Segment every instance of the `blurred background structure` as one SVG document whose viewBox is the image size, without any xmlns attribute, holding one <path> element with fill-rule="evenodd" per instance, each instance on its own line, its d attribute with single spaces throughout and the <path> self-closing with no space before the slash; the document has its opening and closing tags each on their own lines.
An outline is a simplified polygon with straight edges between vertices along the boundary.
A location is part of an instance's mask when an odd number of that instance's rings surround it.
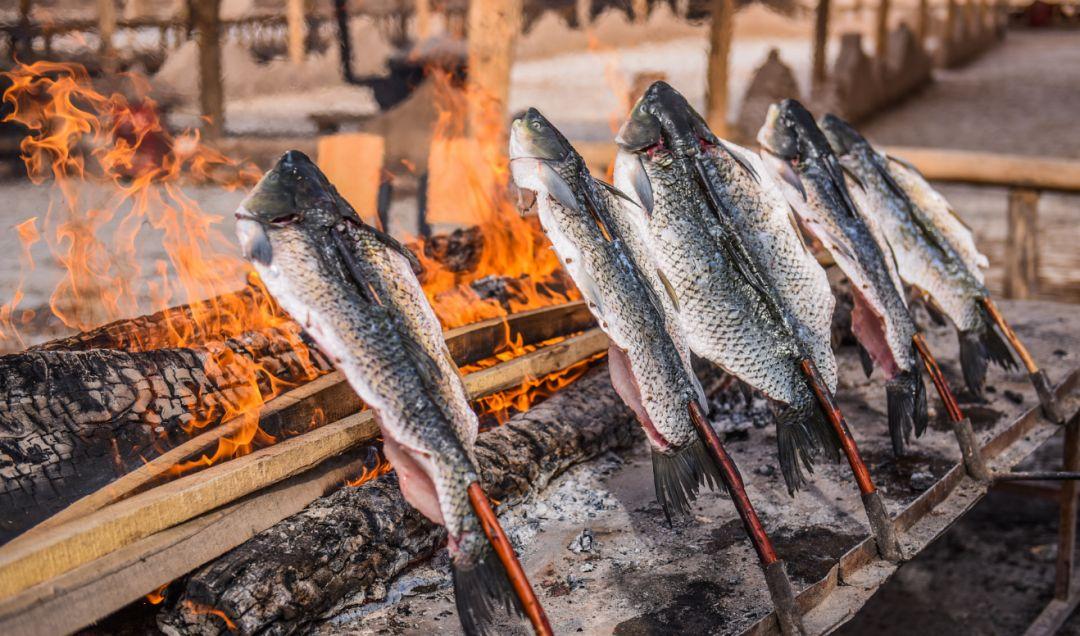
<svg viewBox="0 0 1080 636">
<path fill-rule="evenodd" d="M 956 207 L 989 258 L 988 286 L 998 296 L 1080 303 L 1080 133 L 1080 2 L 1073 0 L 285 0 L 10 0 L 0 8 L 0 68 L 42 60 L 82 64 L 102 93 L 126 93 L 173 132 L 193 128 L 227 156 L 266 168 L 285 149 L 297 148 L 313 156 L 363 215 L 404 238 L 476 224 L 470 208 L 454 200 L 461 176 L 454 170 L 456 152 L 502 153 L 502 136 L 513 114 L 534 105 L 566 133 L 600 175 L 610 170 L 615 130 L 636 98 L 650 82 L 663 78 L 685 94 L 719 135 L 751 146 L 768 104 L 788 96 L 803 100 L 817 113 L 831 111 L 857 122 L 873 142 L 905 149 Z M 1016 514 L 1038 531 L 1021 538 L 1010 528 L 987 524 L 979 544 L 943 537 L 945 557 L 916 561 L 880 593 L 850 633 L 961 629 L 972 616 L 997 611 L 1012 617 L 1002 624 L 977 623 L 982 633 L 1012 633 L 1027 624 L 1049 599 L 1055 510 L 1027 504 Z M 27 272 L 25 259 L 0 259 L 0 299 L 20 294 L 28 343 L 70 333 L 46 309 L 64 269 L 42 242 L 28 252 L 36 266 Z M 24 130 L 10 122 L 0 124 L 0 225 L 6 229 L 50 210 L 50 192 L 27 181 L 19 153 Z M 196 184 L 187 193 L 228 225 L 243 192 Z M 988 573 L 972 563 L 992 561 L 996 537 L 1022 556 L 1011 571 Z M 964 615 L 946 589 L 949 562 L 968 574 Z M 24 236 L 0 232 L 1 253 L 19 254 Z M 461 129 L 446 130 L 446 113 L 457 106 L 470 111 Z M 997 582 L 1010 576 L 1027 587 L 1004 595 Z M 1016 503 L 1000 492 L 981 505 L 1012 508 Z M 921 608 L 898 626 L 905 604 Z"/>
</svg>

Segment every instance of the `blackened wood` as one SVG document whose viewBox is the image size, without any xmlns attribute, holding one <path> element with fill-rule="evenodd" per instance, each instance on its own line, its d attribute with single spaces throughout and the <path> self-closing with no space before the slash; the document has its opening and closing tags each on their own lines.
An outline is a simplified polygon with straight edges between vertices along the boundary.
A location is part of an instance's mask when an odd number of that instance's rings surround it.
<svg viewBox="0 0 1080 636">
<path fill-rule="evenodd" d="M 239 633 L 293 634 L 347 598 L 375 601 L 383 598 L 392 579 L 415 563 L 433 555 L 445 542 L 445 531 L 427 521 L 403 500 L 392 472 L 359 488 L 345 488 L 310 505 L 307 509 L 267 530 L 189 577 L 179 598 L 159 614 L 159 626 L 169 634 L 215 634 L 225 631 L 222 619 L 191 608 L 213 607 L 229 617 Z M 484 489 L 493 499 L 513 503 L 542 488 L 569 467 L 607 451 L 626 447 L 640 439 L 634 417 L 613 390 L 604 364 L 526 413 L 515 416 L 508 424 L 479 435 L 477 453 L 484 475 Z"/>
<path fill-rule="evenodd" d="M 254 362 L 283 382 L 299 382 L 310 378 L 308 362 L 288 344 L 299 337 L 298 331 L 288 334 L 273 329 L 191 349 L 175 348 L 130 353 L 105 349 L 79 351 L 37 350 L 0 357 L 0 543 L 5 541 L 73 501 L 109 483 L 118 476 L 190 438 L 184 427 L 195 421 L 215 425 L 225 413 L 225 405 L 252 399 L 250 383 L 234 367 L 213 362 L 234 354 Z M 330 364 L 312 348 L 310 362 L 317 370 L 329 370 Z M 259 377 L 260 393 L 270 395 L 269 377 Z"/>
</svg>

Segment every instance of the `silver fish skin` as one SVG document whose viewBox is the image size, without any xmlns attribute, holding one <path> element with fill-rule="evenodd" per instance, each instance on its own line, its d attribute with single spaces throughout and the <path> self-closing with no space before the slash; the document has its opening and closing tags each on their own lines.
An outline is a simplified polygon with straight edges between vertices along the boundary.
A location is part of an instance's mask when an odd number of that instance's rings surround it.
<svg viewBox="0 0 1080 636">
<path fill-rule="evenodd" d="M 960 333 L 961 360 L 966 382 L 977 393 L 981 390 L 988 358 L 1006 366 L 1012 361 L 1006 343 L 997 334 L 981 302 L 989 295 L 979 274 L 970 267 L 971 259 L 960 253 L 939 226 L 940 218 L 928 213 L 911 198 L 893 173 L 909 174 L 905 181 L 909 186 L 916 182 L 903 166 L 879 152 L 848 123 L 833 115 L 826 115 L 821 122 L 821 127 L 842 165 L 857 186 L 849 188 L 862 216 L 875 221 L 883 234 L 882 252 L 890 250 L 895 256 L 899 274 L 903 281 L 929 296 L 936 307 L 948 316 Z"/>
<path fill-rule="evenodd" d="M 611 212 L 625 200 L 590 175 L 582 159 L 559 132 L 535 109 L 531 109 L 513 123 L 510 142 L 511 169 L 518 188 L 535 192 L 540 222 L 554 249 L 612 343 L 609 364 L 613 382 L 624 400 L 635 411 L 651 446 L 658 499 L 669 517 L 675 512 L 687 513 L 702 481 L 715 488 L 719 483 L 719 472 L 704 450 L 690 416 L 688 404 L 700 398 L 700 389 L 667 331 L 663 309 L 640 265 L 635 261 Z"/>
<path fill-rule="evenodd" d="M 459 615 L 468 633 L 484 633 L 494 606 L 502 605 L 514 610 L 512 589 L 485 537 L 466 490 L 481 477 L 471 456 L 476 426 L 475 415 L 461 420 L 460 406 L 448 403 L 458 397 L 458 375 L 446 373 L 437 353 L 446 347 L 414 330 L 434 327 L 441 341 L 441 333 L 412 270 L 406 250 L 392 238 L 363 223 L 313 163 L 299 151 L 290 151 L 263 177 L 237 210 L 237 230 L 244 256 L 250 260 L 271 295 L 307 331 L 343 374 L 362 400 L 376 413 L 387 451 L 407 500 L 448 531 Z"/>
<path fill-rule="evenodd" d="M 795 490 L 805 482 L 799 463 L 811 470 L 815 457 L 824 452 L 836 457 L 837 441 L 801 371 L 802 346 L 782 317 L 776 314 L 763 296 L 760 283 L 751 280 L 733 252 L 733 239 L 721 230 L 695 174 L 694 162 L 706 131 L 697 129 L 686 101 L 666 83 L 659 82 L 650 87 L 636 105 L 616 140 L 621 148 L 615 164 L 618 184 L 645 209 L 645 241 L 656 265 L 668 283 L 679 310 L 680 325 L 690 349 L 767 395 L 777 407 L 777 435 L 782 469 L 790 489 Z M 833 298 L 826 288 L 825 299 Z"/>
<path fill-rule="evenodd" d="M 852 316 L 853 332 L 863 348 L 886 375 L 890 431 L 895 452 L 902 453 L 913 429 L 920 435 L 928 422 L 925 391 L 920 366 L 912 339 L 917 330 L 908 308 L 894 257 L 873 217 L 861 215 L 851 195 L 842 166 L 809 112 L 793 99 L 771 106 L 758 138 L 766 164 L 808 231 L 822 243 L 851 282 L 855 306 Z"/>
</svg>

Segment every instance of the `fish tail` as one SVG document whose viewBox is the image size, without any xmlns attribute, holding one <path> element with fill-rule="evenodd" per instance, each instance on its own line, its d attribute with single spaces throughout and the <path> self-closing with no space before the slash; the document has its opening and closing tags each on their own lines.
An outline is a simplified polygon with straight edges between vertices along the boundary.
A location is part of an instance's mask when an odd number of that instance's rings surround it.
<svg viewBox="0 0 1080 636">
<path fill-rule="evenodd" d="M 985 342 L 981 333 L 982 329 L 958 331 L 960 362 L 965 384 L 970 392 L 978 397 L 982 396 L 988 362 L 988 354 Z"/>
<path fill-rule="evenodd" d="M 655 493 L 669 523 L 674 513 L 689 515 L 691 503 L 696 499 L 700 485 L 705 482 L 711 490 L 722 489 L 723 485 L 719 468 L 708 453 L 702 440 L 694 439 L 691 443 L 670 453 L 661 452 L 654 448 L 652 452 L 652 458 Z"/>
<path fill-rule="evenodd" d="M 452 558 L 452 575 L 457 611 L 464 633 L 470 636 L 480 636 L 500 633 L 492 627 L 494 609 L 501 607 L 509 615 L 524 616 L 523 611 L 502 563 L 489 543 L 480 537 L 474 537 L 482 544 L 473 550 L 474 554 L 468 560 Z"/>
<path fill-rule="evenodd" d="M 779 406 L 775 413 L 777 436 L 778 455 L 786 484 L 791 495 L 805 485 L 805 478 L 802 471 L 804 466 L 808 473 L 813 473 L 815 457 L 823 454 L 832 461 L 838 460 L 840 444 L 835 431 L 815 398 L 804 399 L 800 404 Z"/>
<path fill-rule="evenodd" d="M 1010 347 L 1002 335 L 986 317 L 984 321 L 984 327 L 980 335 L 985 350 L 990 361 L 1007 371 L 1018 369 L 1019 365 L 1013 355 Z"/>
<path fill-rule="evenodd" d="M 888 421 L 894 454 L 902 455 L 914 429 L 916 436 L 921 436 L 928 424 L 928 413 L 926 389 L 920 371 L 916 368 L 912 370 L 902 372 L 888 381 L 886 386 Z"/>
</svg>

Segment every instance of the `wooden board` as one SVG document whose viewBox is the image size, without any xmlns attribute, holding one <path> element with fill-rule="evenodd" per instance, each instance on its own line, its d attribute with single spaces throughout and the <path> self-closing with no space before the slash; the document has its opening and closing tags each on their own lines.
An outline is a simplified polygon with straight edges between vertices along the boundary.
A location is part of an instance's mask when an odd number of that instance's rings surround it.
<svg viewBox="0 0 1080 636">
<path fill-rule="evenodd" d="M 0 549 L 0 598 L 5 598 L 105 555 L 150 535 L 174 526 L 311 468 L 325 460 L 376 436 L 378 429 L 369 411 L 364 411 L 271 446 L 168 483 L 116 503 L 81 518 L 45 530 L 30 540 L 10 544 Z M 607 349 L 607 339 L 599 329 L 593 329 L 578 336 L 466 376 L 465 381 L 470 394 L 476 397 L 520 384 L 527 377 L 538 377 L 558 370 Z"/>
</svg>

